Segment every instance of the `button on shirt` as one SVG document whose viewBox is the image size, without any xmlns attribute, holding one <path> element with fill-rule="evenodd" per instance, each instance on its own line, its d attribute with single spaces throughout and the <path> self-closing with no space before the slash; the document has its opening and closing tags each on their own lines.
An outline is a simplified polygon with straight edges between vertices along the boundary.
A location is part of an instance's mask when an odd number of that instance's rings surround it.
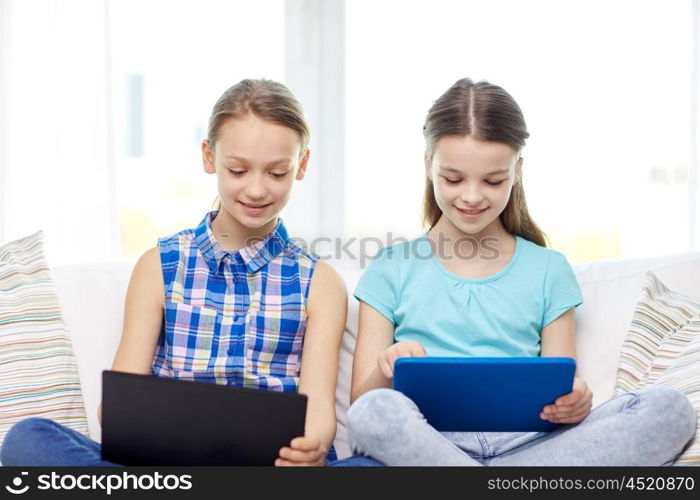
<svg viewBox="0 0 700 500">
<path fill-rule="evenodd" d="M 153 365 L 153 375 L 175 378 L 281 391 L 296 391 L 298 387 L 304 333 L 306 328 L 306 307 L 312 274 L 317 260 L 290 240 L 282 220 L 265 239 L 236 251 L 223 251 L 213 235 L 211 225 L 219 211 L 209 212 L 196 229 L 188 229 L 158 240 L 165 288 L 164 319 Z"/>
</svg>

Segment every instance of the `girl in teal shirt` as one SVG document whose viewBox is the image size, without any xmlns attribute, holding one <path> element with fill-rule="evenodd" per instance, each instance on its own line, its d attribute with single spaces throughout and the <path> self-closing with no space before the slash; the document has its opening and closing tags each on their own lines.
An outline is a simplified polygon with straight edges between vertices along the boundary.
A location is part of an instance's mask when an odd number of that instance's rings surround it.
<svg viewBox="0 0 700 500">
<path fill-rule="evenodd" d="M 592 410 L 592 394 L 585 381 L 576 375 L 571 392 L 542 409 L 540 418 L 562 425 L 552 432 L 439 432 L 428 424 L 412 400 L 391 389 L 394 360 L 408 356 L 558 356 L 575 358 L 575 307 L 582 303 L 581 293 L 570 265 L 562 254 L 546 247 L 545 236 L 529 215 L 522 183 L 522 150 L 529 135 L 520 107 L 504 89 L 484 81 L 477 83 L 462 78 L 432 105 L 423 128 L 426 141 L 424 218 L 429 231 L 420 238 L 388 248 L 367 268 L 354 293 L 360 304 L 359 330 L 354 359 L 351 404 L 348 416 L 352 447 L 358 456 L 335 463 L 341 465 L 659 465 L 671 463 L 695 433 L 695 414 L 687 397 L 678 390 L 660 386 L 646 388 L 614 398 Z"/>
</svg>

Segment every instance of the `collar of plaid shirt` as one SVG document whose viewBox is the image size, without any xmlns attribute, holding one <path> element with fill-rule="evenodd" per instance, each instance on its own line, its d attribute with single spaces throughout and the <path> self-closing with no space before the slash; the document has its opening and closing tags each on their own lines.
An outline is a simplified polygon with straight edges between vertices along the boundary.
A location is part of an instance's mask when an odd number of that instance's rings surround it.
<svg viewBox="0 0 700 500">
<path fill-rule="evenodd" d="M 213 235 L 211 224 L 219 211 L 210 211 L 195 229 L 195 241 L 211 272 L 216 274 L 220 268 L 221 262 L 229 255 L 239 253 L 249 273 L 254 273 L 267 264 L 284 250 L 288 241 L 288 233 L 280 217 L 275 229 L 262 240 L 258 240 L 245 247 L 235 251 L 222 250 Z"/>
</svg>

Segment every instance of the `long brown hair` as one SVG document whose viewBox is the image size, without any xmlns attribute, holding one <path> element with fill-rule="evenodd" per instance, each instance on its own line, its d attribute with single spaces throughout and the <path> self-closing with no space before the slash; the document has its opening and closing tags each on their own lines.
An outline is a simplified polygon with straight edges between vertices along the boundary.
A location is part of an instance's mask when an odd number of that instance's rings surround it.
<svg viewBox="0 0 700 500">
<path fill-rule="evenodd" d="M 290 90 L 283 84 L 269 79 L 244 79 L 226 90 L 219 98 L 213 107 L 209 120 L 207 138 L 210 147 L 213 151 L 217 140 L 219 131 L 223 123 L 230 118 L 239 118 L 251 113 L 256 116 L 287 127 L 297 132 L 300 140 L 300 158 L 304 155 L 308 146 L 310 138 L 309 126 L 305 118 L 302 106 Z M 220 201 L 218 196 L 213 205 L 216 209 L 220 209 Z"/>
<path fill-rule="evenodd" d="M 436 143 L 440 138 L 450 135 L 465 136 L 470 135 L 476 139 L 506 144 L 518 152 L 522 150 L 529 135 L 521 109 L 509 93 L 502 88 L 485 81 L 474 83 L 468 77 L 459 80 L 434 102 L 427 115 L 423 129 L 426 145 L 425 159 L 428 166 L 432 160 Z M 543 247 L 547 246 L 546 235 L 533 221 L 528 211 L 521 175 L 514 182 L 509 200 L 504 210 L 500 215 L 501 222 L 509 233 L 518 235 Z M 434 195 L 434 186 L 431 177 L 426 175 L 423 209 L 423 222 L 429 229 L 436 225 L 442 214 Z"/>
</svg>

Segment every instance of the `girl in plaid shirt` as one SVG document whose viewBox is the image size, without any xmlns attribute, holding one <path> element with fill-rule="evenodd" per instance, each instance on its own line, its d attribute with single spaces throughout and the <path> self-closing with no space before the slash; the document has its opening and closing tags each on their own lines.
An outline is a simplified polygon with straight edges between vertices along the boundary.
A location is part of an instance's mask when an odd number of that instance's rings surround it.
<svg viewBox="0 0 700 500">
<path fill-rule="evenodd" d="M 283 84 L 267 80 L 244 80 L 225 91 L 215 105 L 209 122 L 207 139 L 202 142 L 203 171 L 216 176 L 220 200 L 217 209 L 207 214 L 198 226 L 158 240 L 158 245 L 144 253 L 135 265 L 127 293 L 123 334 L 111 369 L 119 371 L 279 391 L 297 391 L 308 396 L 305 435 L 297 437 L 279 451 L 276 466 L 323 465 L 336 457 L 332 445 L 336 429 L 335 398 L 340 343 L 346 319 L 347 297 L 343 279 L 327 264 L 319 261 L 290 239 L 279 215 L 289 198 L 294 182 L 304 179 L 309 161 L 309 130 L 299 102 Z M 99 443 L 50 420 L 35 418 L 20 422 L 6 435 L 1 459 L 4 465 L 114 465 L 101 460 Z"/>
</svg>

